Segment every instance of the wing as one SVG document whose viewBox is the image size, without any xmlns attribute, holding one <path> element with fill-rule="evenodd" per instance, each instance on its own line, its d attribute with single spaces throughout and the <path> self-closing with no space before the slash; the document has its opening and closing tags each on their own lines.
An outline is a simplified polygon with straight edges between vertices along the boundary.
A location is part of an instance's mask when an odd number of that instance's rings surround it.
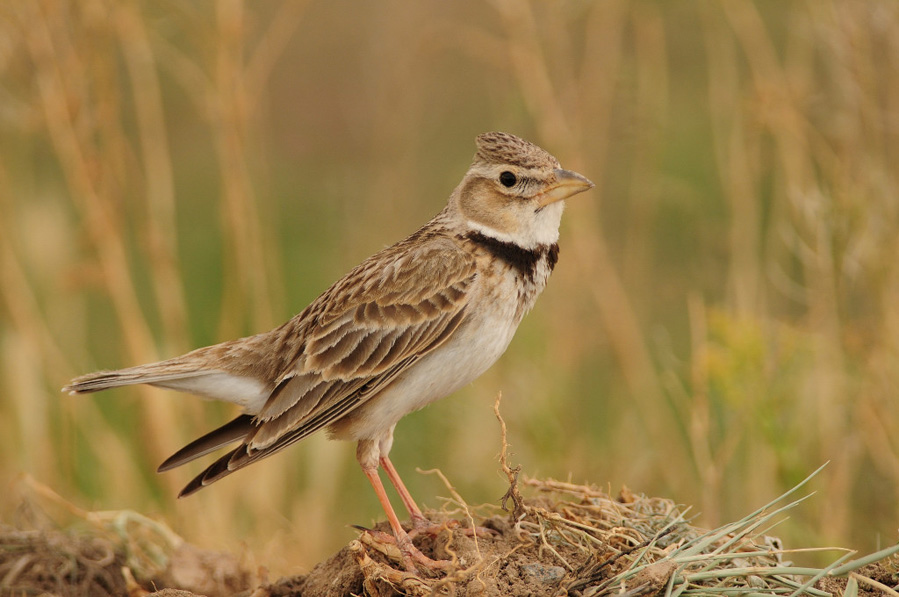
<svg viewBox="0 0 899 597">
<path fill-rule="evenodd" d="M 414 236 L 371 257 L 330 288 L 293 322 L 292 329 L 302 329 L 303 342 L 295 358 L 254 419 L 254 426 L 237 448 L 214 463 L 185 488 L 181 495 L 187 495 L 255 461 L 266 457 L 334 422 L 370 399 L 423 356 L 442 344 L 464 319 L 476 273 L 476 261 L 449 238 L 436 236 L 425 242 Z M 285 328 L 281 333 L 287 335 L 299 333 Z"/>
</svg>

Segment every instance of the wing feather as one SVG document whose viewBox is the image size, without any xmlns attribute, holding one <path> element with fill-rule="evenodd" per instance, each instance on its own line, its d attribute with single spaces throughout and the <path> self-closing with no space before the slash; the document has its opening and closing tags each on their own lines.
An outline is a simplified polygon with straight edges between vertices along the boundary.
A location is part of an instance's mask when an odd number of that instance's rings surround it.
<svg viewBox="0 0 899 597">
<path fill-rule="evenodd" d="M 438 239 L 430 244 L 413 248 L 399 257 L 377 254 L 336 284 L 310 307 L 308 316 L 315 322 L 306 329 L 306 351 L 289 375 L 299 381 L 289 383 L 270 399 L 256 416 L 261 428 L 267 426 L 265 433 L 260 429 L 252 440 L 254 446 L 269 445 L 279 437 L 305 425 L 364 386 L 370 390 L 348 402 L 354 408 L 370 397 L 374 389 L 381 386 L 382 376 L 393 377 L 419 357 L 443 343 L 450 332 L 460 324 L 469 298 L 468 290 L 476 276 L 475 259 L 447 239 Z M 326 415 L 323 420 L 325 425 L 337 419 Z M 276 419 L 286 417 L 276 425 Z"/>
<path fill-rule="evenodd" d="M 280 416 L 289 409 L 298 406 L 302 406 L 308 414 L 319 402 L 323 394 L 327 391 L 329 384 L 317 376 L 308 373 L 307 375 L 298 375 L 285 378 L 276 388 L 269 397 L 266 406 L 265 412 L 257 415 L 256 420 L 261 422 L 268 421 Z M 297 396 L 303 396 L 302 402 L 297 400 Z"/>
<path fill-rule="evenodd" d="M 381 338 L 373 334 L 369 334 L 356 346 L 352 352 L 345 357 L 341 363 L 341 369 L 345 377 L 357 377 L 360 369 L 367 363 L 369 359 L 375 352 L 380 344 Z"/>
</svg>

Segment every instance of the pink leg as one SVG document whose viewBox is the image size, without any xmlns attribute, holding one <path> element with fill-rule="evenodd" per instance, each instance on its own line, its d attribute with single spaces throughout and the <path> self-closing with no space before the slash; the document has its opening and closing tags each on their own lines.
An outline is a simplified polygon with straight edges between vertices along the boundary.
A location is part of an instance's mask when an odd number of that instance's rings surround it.
<svg viewBox="0 0 899 597">
<path fill-rule="evenodd" d="M 381 466 L 387 474 L 388 478 L 397 491 L 404 505 L 412 518 L 413 524 L 416 528 L 426 525 L 428 522 L 408 491 L 388 456 L 380 456 L 379 462 Z"/>
<path fill-rule="evenodd" d="M 379 462 L 397 491 L 412 519 L 413 529 L 409 534 L 410 538 L 423 532 L 436 535 L 449 525 L 451 529 L 460 524 L 456 521 L 451 521 L 438 524 L 433 524 L 425 517 L 407 489 L 389 458 L 381 455 Z M 473 529 L 462 529 L 463 534 L 470 535 L 477 535 L 481 537 L 492 537 L 495 533 L 487 529 L 477 527 Z"/>
<path fill-rule="evenodd" d="M 443 569 L 449 566 L 449 562 L 435 561 L 421 553 L 413 544 L 407 532 L 403 529 L 391 504 L 378 474 L 377 467 L 368 467 L 362 466 L 363 471 L 370 482 L 387 516 L 395 537 L 397 544 L 404 556 L 404 565 L 408 571 L 415 572 L 413 560 L 430 569 Z"/>
</svg>

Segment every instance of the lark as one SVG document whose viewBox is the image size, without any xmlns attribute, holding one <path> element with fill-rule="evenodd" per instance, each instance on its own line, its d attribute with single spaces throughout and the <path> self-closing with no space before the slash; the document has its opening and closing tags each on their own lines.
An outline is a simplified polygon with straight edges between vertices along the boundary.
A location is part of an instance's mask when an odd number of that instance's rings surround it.
<svg viewBox="0 0 899 597">
<path fill-rule="evenodd" d="M 521 321 L 544 288 L 559 256 L 558 239 L 564 200 L 594 186 L 586 177 L 562 168 L 556 158 L 534 144 L 508 133 L 490 132 L 477 136 L 474 160 L 442 211 L 409 237 L 369 257 L 324 292 L 298 315 L 271 331 L 198 349 L 166 361 L 81 376 L 62 389 L 74 395 L 134 384 L 146 384 L 233 403 L 243 408 L 242 414 L 179 450 L 157 468 L 164 472 L 229 446 L 229 450 L 186 485 L 179 496 L 187 496 L 324 428 L 331 438 L 357 442 L 356 456 L 386 514 L 408 570 L 416 563 L 430 568 L 441 567 L 417 549 L 392 508 L 379 475 L 379 466 L 395 487 L 417 530 L 429 525 L 389 459 L 396 424 L 402 417 L 450 394 L 478 377 L 504 353 Z"/>
</svg>

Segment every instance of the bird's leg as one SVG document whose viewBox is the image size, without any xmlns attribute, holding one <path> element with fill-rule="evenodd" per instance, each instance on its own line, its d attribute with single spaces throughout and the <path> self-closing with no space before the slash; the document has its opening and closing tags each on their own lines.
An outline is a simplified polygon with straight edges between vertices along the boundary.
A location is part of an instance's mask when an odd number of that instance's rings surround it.
<svg viewBox="0 0 899 597">
<path fill-rule="evenodd" d="M 386 473 L 390 481 L 395 488 L 401 499 L 411 518 L 414 531 L 427 527 L 430 523 L 424 516 L 412 497 L 389 458 L 389 453 L 392 447 L 394 436 L 394 427 L 390 427 L 377 441 L 377 449 L 378 461 L 380 465 Z"/>
<path fill-rule="evenodd" d="M 414 546 L 411 539 L 402 527 L 394 511 L 379 477 L 377 467 L 371 468 L 363 467 L 363 471 L 370 482 L 387 517 L 394 534 L 397 545 L 403 554 L 404 564 L 405 568 L 410 572 L 414 572 L 415 570 L 412 560 L 411 550 L 419 551 Z"/>
<path fill-rule="evenodd" d="M 396 489 L 410 515 L 414 528 L 409 532 L 410 538 L 425 533 L 436 536 L 446 528 L 457 528 L 460 522 L 453 520 L 441 523 L 433 523 L 425 517 L 407 489 L 389 458 L 382 453 L 379 461 L 389 479 Z M 476 535 L 483 538 L 495 536 L 495 531 L 480 527 L 461 529 L 462 534 L 471 536 Z"/>
<path fill-rule="evenodd" d="M 392 528 L 397 545 L 402 553 L 404 567 L 411 572 L 415 571 L 415 562 L 430 570 L 445 569 L 451 566 L 451 562 L 434 560 L 424 555 L 419 549 L 415 547 L 409 534 L 403 529 L 387 495 L 378 473 L 378 466 L 377 445 L 369 440 L 361 440 L 357 447 L 357 458 L 365 475 L 371 484 Z"/>
<path fill-rule="evenodd" d="M 410 515 L 414 528 L 419 529 L 429 526 L 430 522 L 422 513 L 404 484 L 401 478 L 387 455 L 381 454 L 379 461 L 381 466 L 398 493 L 403 503 Z"/>
</svg>

